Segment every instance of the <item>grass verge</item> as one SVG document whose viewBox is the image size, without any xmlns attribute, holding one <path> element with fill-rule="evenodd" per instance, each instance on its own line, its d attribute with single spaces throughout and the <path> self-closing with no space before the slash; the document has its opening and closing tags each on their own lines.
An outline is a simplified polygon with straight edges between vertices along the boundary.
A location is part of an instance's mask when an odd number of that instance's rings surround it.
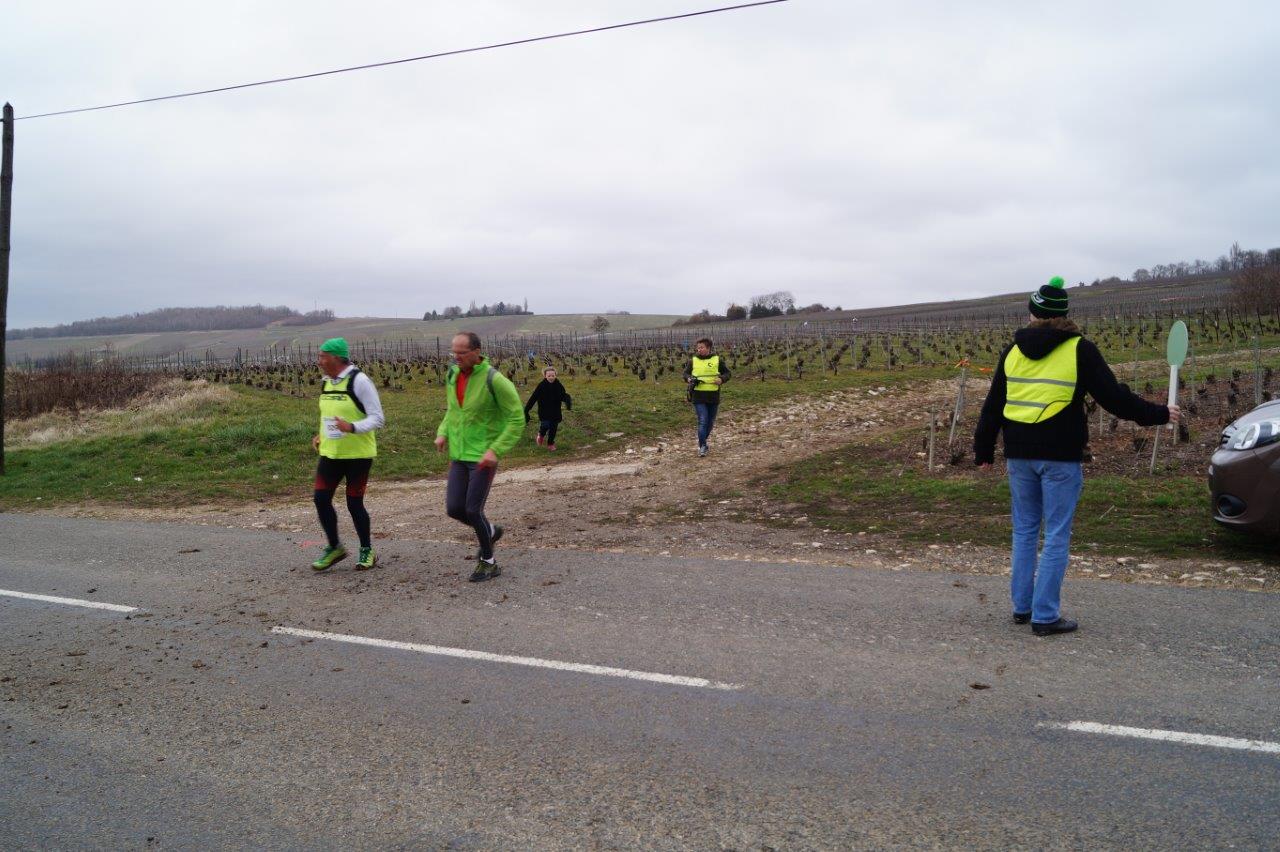
<svg viewBox="0 0 1280 852">
<path fill-rule="evenodd" d="M 948 467 L 928 473 L 922 460 L 903 457 L 903 446 L 915 447 L 918 435 L 913 431 L 841 448 L 765 474 L 754 482 L 774 499 L 788 503 L 815 523 L 842 532 L 868 531 L 911 543 L 967 543 L 1008 547 L 1010 534 L 1009 486 L 999 467 L 983 473 L 971 467 Z M 1167 558 L 1252 559 L 1280 565 L 1272 542 L 1224 530 L 1212 521 L 1207 487 L 1203 477 L 1175 476 L 1137 478 L 1105 474 L 1094 476 L 1086 463 L 1084 490 L 1076 511 L 1072 550 L 1092 549 L 1107 553 L 1161 556 Z"/>
<path fill-rule="evenodd" d="M 47 427 L 41 443 L 29 443 L 7 453 L 7 474 L 0 478 L 0 510 L 29 509 L 80 503 L 146 507 L 261 500 L 310 494 L 315 458 L 309 442 L 316 427 L 316 402 L 262 389 L 236 386 L 176 410 L 165 410 L 162 401 L 136 409 L 83 414 L 73 423 L 58 422 L 56 433 Z M 695 419 L 684 399 L 683 382 L 669 380 L 657 384 L 628 377 L 579 377 L 565 382 L 576 403 L 561 428 L 555 458 L 533 444 L 536 421 L 525 428 L 525 438 L 503 461 L 508 465 L 590 458 L 630 442 L 649 439 L 686 428 L 692 440 Z M 443 388 L 419 384 L 407 390 L 381 392 L 389 426 L 378 434 L 379 453 L 374 476 L 388 481 L 440 474 L 447 464 L 432 445 L 444 408 Z M 941 377 L 946 370 L 850 371 L 828 378 L 733 382 L 725 388 L 723 413 L 752 409 L 789 397 L 829 393 L 833 390 Z"/>
</svg>

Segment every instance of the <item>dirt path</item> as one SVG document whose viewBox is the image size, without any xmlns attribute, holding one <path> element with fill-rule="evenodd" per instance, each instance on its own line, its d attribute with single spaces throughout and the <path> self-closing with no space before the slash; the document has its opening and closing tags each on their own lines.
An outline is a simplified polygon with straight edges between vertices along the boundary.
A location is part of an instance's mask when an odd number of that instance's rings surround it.
<svg viewBox="0 0 1280 852">
<path fill-rule="evenodd" d="M 499 472 L 489 502 L 489 516 L 508 530 L 504 545 L 669 555 L 712 554 L 722 558 L 861 566 L 885 570 L 934 570 L 995 575 L 1007 571 L 1007 550 L 966 544 L 907 547 L 869 535 L 832 532 L 788 513 L 747 483 L 773 467 L 797 461 L 822 451 L 926 421 L 931 409 L 949 410 L 957 387 L 953 380 L 909 386 L 840 390 L 824 396 L 785 400 L 764 409 L 727 413 L 717 424 L 708 458 L 697 458 L 692 417 L 688 431 L 651 442 L 625 443 L 593 461 L 527 465 Z M 458 560 L 474 558 L 471 532 L 443 515 L 443 477 L 415 481 L 374 484 L 367 499 L 375 524 L 375 538 L 407 538 L 458 542 Z M 279 503 L 163 509 L 88 507 L 60 510 L 62 514 L 269 529 L 286 533 L 308 554 L 322 542 L 309 499 Z M 1256 566 L 1192 560 L 1144 560 L 1073 555 L 1073 574 L 1130 582 L 1280 590 L 1274 572 L 1260 572 Z M 727 514 L 761 519 L 755 523 L 705 519 L 721 505 Z M 979 377 L 967 382 L 967 397 L 981 399 L 989 379 Z M 340 523 L 349 523 L 340 507 Z"/>
</svg>

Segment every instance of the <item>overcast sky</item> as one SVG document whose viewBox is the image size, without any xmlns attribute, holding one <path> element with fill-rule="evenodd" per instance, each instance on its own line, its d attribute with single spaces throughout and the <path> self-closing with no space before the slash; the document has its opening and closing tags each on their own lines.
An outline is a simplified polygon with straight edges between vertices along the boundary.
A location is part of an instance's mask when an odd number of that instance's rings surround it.
<svg viewBox="0 0 1280 852">
<path fill-rule="evenodd" d="M 786 288 L 800 301 L 859 307 L 1029 290 L 1058 273 L 1075 282 L 1178 259 L 1216 258 L 1235 240 L 1252 249 L 1280 246 L 1280 8 L 1271 2 L 879 2 L 792 0 L 774 5 L 569 39 L 190 99 L 18 122 L 9 326 L 20 327 L 171 306 L 258 303 L 328 307 L 343 315 L 412 316 L 448 305 L 526 299 L 538 313 L 605 311 L 687 313 Z M 221 3 L 4 0 L 0 93 L 22 115 L 296 74 L 724 5 L 710 0 L 348 2 L 225 0 Z"/>
</svg>

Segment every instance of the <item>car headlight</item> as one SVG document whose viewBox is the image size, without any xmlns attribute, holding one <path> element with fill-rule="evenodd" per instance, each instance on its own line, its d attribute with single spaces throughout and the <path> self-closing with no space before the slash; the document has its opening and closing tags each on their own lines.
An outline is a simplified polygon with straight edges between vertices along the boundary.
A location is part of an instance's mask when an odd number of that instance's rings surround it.
<svg viewBox="0 0 1280 852">
<path fill-rule="evenodd" d="M 1253 423 L 1231 435 L 1226 437 L 1226 443 L 1229 448 L 1235 450 L 1248 450 L 1274 443 L 1280 440 L 1280 420 L 1268 420 Z"/>
</svg>

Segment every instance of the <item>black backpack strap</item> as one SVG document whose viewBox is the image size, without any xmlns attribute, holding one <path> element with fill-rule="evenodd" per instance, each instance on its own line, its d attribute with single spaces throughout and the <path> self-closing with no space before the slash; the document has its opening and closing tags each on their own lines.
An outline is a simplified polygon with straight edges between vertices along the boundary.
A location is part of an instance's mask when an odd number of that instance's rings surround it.
<svg viewBox="0 0 1280 852">
<path fill-rule="evenodd" d="M 493 387 L 495 369 L 491 365 L 486 376 L 486 386 L 492 397 L 495 404 L 497 403 L 496 394 Z"/>
<path fill-rule="evenodd" d="M 362 373 L 359 368 L 353 368 L 352 372 L 348 376 L 348 380 L 346 388 L 346 393 L 350 398 L 362 415 L 367 413 L 365 407 L 356 395 L 354 391 L 355 378 Z"/>
</svg>

